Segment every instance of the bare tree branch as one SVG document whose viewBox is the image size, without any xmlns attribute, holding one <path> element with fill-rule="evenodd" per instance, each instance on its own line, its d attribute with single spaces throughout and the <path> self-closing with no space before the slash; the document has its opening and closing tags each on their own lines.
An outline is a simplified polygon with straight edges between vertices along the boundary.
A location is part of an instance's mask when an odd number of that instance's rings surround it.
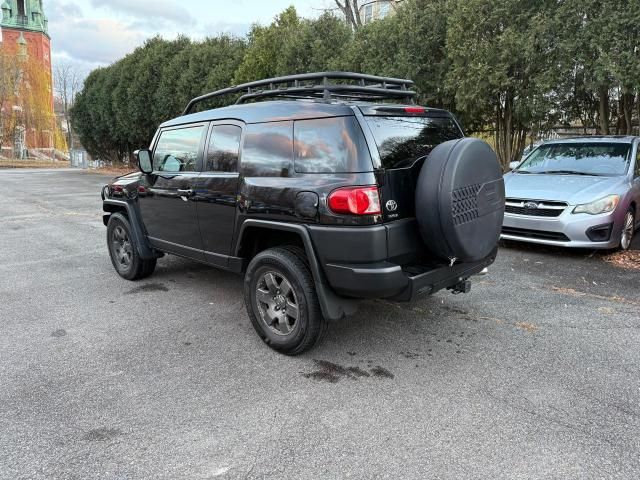
<svg viewBox="0 0 640 480">
<path fill-rule="evenodd" d="M 334 0 L 337 6 L 344 16 L 347 23 L 350 26 L 355 30 L 362 26 L 362 21 L 359 8 L 358 1 L 360 0 Z"/>
<path fill-rule="evenodd" d="M 73 136 L 71 128 L 70 110 L 74 103 L 77 95 L 81 89 L 83 76 L 72 64 L 66 63 L 60 63 L 56 65 L 54 72 L 54 88 L 56 96 L 62 102 L 63 111 L 67 133 L 67 145 L 69 149 L 73 149 Z"/>
</svg>

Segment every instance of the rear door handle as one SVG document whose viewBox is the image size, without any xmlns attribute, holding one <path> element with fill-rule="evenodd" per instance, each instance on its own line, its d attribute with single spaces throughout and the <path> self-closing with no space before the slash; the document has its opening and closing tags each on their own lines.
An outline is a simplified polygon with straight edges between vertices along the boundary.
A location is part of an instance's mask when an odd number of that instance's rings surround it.
<svg viewBox="0 0 640 480">
<path fill-rule="evenodd" d="M 177 192 L 178 195 L 182 197 L 187 197 L 187 198 L 191 197 L 194 193 L 195 192 L 191 189 L 178 189 Z"/>
</svg>

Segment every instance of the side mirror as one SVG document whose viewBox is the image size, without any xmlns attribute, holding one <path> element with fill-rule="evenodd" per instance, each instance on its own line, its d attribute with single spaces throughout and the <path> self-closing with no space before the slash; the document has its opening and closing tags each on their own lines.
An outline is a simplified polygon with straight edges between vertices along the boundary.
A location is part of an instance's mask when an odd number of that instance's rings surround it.
<svg viewBox="0 0 640 480">
<path fill-rule="evenodd" d="M 517 161 L 514 161 L 509 163 L 509 169 L 512 170 L 516 169 L 521 162 Z"/>
<path fill-rule="evenodd" d="M 133 152 L 138 162 L 138 165 L 141 172 L 146 174 L 150 174 L 153 170 L 152 160 L 151 155 L 151 151 L 147 149 L 143 149 Z"/>
</svg>

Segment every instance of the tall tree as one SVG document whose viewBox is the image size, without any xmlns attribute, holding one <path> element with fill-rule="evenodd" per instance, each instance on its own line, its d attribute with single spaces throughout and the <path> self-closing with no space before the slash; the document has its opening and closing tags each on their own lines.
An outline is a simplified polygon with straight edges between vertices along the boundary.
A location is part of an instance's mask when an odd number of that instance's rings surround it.
<svg viewBox="0 0 640 480">
<path fill-rule="evenodd" d="M 599 129 L 602 134 L 611 134 L 612 111 L 620 111 L 618 130 L 622 133 L 631 133 L 634 99 L 640 83 L 640 9 L 637 2 L 625 0 L 575 0 L 570 2 L 561 2 L 556 20 L 561 44 L 565 52 L 565 57 L 573 62 L 573 69 L 581 74 L 586 92 L 596 98 L 596 109 Z"/>
<path fill-rule="evenodd" d="M 493 126 L 496 150 L 504 166 L 513 160 L 519 158 L 525 145 L 527 133 L 535 126 L 541 128 L 554 120 L 550 114 L 554 113 L 555 95 L 552 85 L 557 83 L 555 66 L 558 52 L 553 32 L 549 23 L 554 14 L 557 2 L 553 0 L 494 0 L 451 0 L 448 19 L 447 50 L 451 65 L 447 77 L 447 86 L 455 96 L 457 107 L 467 119 L 477 123 Z"/>
<path fill-rule="evenodd" d="M 347 47 L 351 39 L 351 32 L 338 18 L 329 13 L 325 13 L 315 20 L 301 19 L 293 6 L 281 13 L 269 26 L 254 26 L 249 35 L 248 45 L 242 61 L 235 75 L 235 83 L 241 83 L 261 79 L 291 74 L 332 69 L 339 65 L 339 59 L 343 49 Z"/>
<path fill-rule="evenodd" d="M 344 49 L 342 67 L 346 69 L 381 75 L 408 78 L 414 80 L 420 95 L 419 101 L 428 105 L 453 107 L 451 97 L 444 89 L 447 62 L 445 46 L 447 22 L 446 11 L 446 0 L 408 0 L 399 6 L 395 15 L 368 24 L 355 33 L 354 41 Z"/>
<path fill-rule="evenodd" d="M 22 76 L 19 64 L 15 55 L 0 47 L 0 156 L 2 153 L 2 147 L 13 142 L 13 138 L 15 134 L 15 128 L 17 124 L 17 116 L 14 107 L 16 98 L 19 94 L 19 87 Z"/>
<path fill-rule="evenodd" d="M 296 43 L 299 38 L 302 20 L 297 14 L 296 10 L 293 6 L 280 13 L 271 24 L 267 26 L 254 25 L 248 36 L 248 47 L 242 62 L 238 68 L 235 77 L 235 83 L 242 83 L 258 79 L 268 78 L 289 73 L 296 73 L 303 70 L 302 61 L 306 52 L 297 51 Z"/>
</svg>

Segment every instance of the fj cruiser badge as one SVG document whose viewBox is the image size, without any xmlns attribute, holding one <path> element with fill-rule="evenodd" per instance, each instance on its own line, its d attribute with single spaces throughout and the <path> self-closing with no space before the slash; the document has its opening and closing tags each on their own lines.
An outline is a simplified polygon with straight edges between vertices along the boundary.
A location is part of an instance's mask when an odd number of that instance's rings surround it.
<svg viewBox="0 0 640 480">
<path fill-rule="evenodd" d="M 397 210 L 398 206 L 395 200 L 390 200 L 386 202 L 386 209 L 391 212 L 393 212 Z"/>
</svg>

